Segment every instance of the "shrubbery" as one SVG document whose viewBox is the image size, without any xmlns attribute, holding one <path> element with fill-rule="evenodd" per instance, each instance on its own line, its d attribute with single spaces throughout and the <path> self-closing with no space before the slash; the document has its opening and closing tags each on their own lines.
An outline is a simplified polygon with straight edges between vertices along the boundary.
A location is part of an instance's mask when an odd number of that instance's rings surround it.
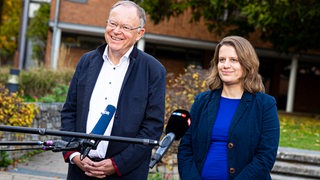
<svg viewBox="0 0 320 180">
<path fill-rule="evenodd" d="M 184 74 L 179 74 L 177 77 L 173 75 L 168 75 L 168 81 L 166 89 L 166 114 L 165 116 L 167 120 L 170 117 L 171 113 L 177 109 L 184 109 L 189 111 L 194 100 L 195 96 L 201 92 L 208 90 L 208 88 L 205 79 L 208 74 L 208 70 L 203 69 L 192 65 L 185 69 Z"/>
<path fill-rule="evenodd" d="M 0 124 L 16 126 L 23 126 L 30 127 L 36 115 L 39 111 L 36 105 L 37 104 L 29 103 L 24 103 L 24 99 L 20 97 L 18 93 L 10 93 L 9 91 L 4 85 L 0 84 Z"/>
<path fill-rule="evenodd" d="M 22 93 L 26 101 L 31 102 L 37 101 L 46 102 L 51 102 L 56 101 L 60 102 L 64 100 L 68 86 L 74 72 L 74 69 L 70 68 L 55 70 L 50 69 L 41 67 L 43 68 L 36 68 L 28 70 L 21 70 L 19 78 L 19 87 L 18 91 Z M 7 83 L 9 72 L 9 68 L 0 68 L 0 83 L 5 84 Z"/>
</svg>

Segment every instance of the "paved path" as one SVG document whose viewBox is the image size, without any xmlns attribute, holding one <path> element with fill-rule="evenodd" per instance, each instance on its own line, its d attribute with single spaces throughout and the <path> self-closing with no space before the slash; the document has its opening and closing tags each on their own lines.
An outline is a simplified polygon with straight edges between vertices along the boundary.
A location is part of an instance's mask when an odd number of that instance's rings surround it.
<svg viewBox="0 0 320 180">
<path fill-rule="evenodd" d="M 0 180 L 64 180 L 66 179 L 67 169 L 67 163 L 64 162 L 62 156 L 61 152 L 58 152 L 46 151 L 44 152 L 34 156 L 29 160 L 25 162 L 17 164 L 18 165 L 14 168 L 10 167 L 8 171 L 0 171 Z"/>
<path fill-rule="evenodd" d="M 34 156 L 25 162 L 17 164 L 15 168 L 10 167 L 8 171 L 0 171 L 0 180 L 65 180 L 67 172 L 67 164 L 63 160 L 61 152 L 46 151 L 42 153 Z M 280 146 L 279 151 L 283 153 L 284 158 L 288 156 L 292 156 L 291 158 L 293 161 L 296 157 L 301 160 L 303 159 L 310 160 L 314 163 L 319 163 L 320 157 L 320 151 L 312 151 L 302 150 L 290 148 L 281 148 Z M 308 179 L 312 180 L 315 178 L 296 178 L 292 176 L 280 176 L 276 174 L 272 174 L 272 178 L 276 180 L 299 180 L 303 179 L 304 180 Z M 177 170 L 173 169 L 174 170 L 167 172 L 171 174 L 178 175 Z M 320 171 L 319 170 L 311 171 L 319 175 Z M 302 153 L 302 154 L 306 154 L 309 156 L 303 155 L 305 156 L 297 156 Z M 314 177 L 319 177 L 318 175 Z"/>
</svg>

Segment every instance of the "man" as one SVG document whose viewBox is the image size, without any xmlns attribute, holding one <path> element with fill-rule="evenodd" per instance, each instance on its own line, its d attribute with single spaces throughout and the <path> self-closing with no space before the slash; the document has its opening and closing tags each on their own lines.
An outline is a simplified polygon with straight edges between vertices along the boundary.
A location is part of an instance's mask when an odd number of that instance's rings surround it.
<svg viewBox="0 0 320 180">
<path fill-rule="evenodd" d="M 153 139 L 158 140 L 162 134 L 165 104 L 165 99 L 166 69 L 155 58 L 137 49 L 135 44 L 143 35 L 145 31 L 144 27 L 146 20 L 145 11 L 135 3 L 130 1 L 119 1 L 111 8 L 107 22 L 105 37 L 107 44 L 101 46 L 94 50 L 83 55 L 78 64 L 73 78 L 70 85 L 66 101 L 61 112 L 62 130 L 65 131 L 84 132 L 89 133 L 94 131 L 99 118 L 108 113 L 106 110 L 109 106 L 115 107 L 115 112 L 109 115 L 111 120 L 104 134 L 106 136 L 119 136 L 124 137 Z M 121 179 L 125 180 L 140 179 L 147 179 L 151 154 L 152 146 L 112 141 L 101 141 L 96 150 L 90 150 L 89 154 L 81 160 L 81 156 L 80 152 L 64 152 L 64 160 L 69 163 L 68 174 L 67 179 L 73 180 L 92 179 Z M 64 140 L 70 140 L 70 138 L 64 138 Z"/>
</svg>

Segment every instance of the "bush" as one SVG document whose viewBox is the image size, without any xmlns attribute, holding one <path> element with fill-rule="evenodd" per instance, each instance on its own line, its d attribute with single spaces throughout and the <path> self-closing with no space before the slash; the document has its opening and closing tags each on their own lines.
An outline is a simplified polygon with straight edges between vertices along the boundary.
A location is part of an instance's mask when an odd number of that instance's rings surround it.
<svg viewBox="0 0 320 180">
<path fill-rule="evenodd" d="M 45 95 L 47 96 L 41 97 L 39 98 L 39 102 L 51 103 L 58 102 L 64 102 L 66 98 L 69 86 L 61 84 L 58 84 L 57 87 L 53 88 L 53 93 L 51 94 Z"/>
<path fill-rule="evenodd" d="M 21 70 L 19 78 L 19 92 L 24 95 L 25 101 L 31 102 L 35 101 L 40 98 L 52 94 L 56 94 L 55 90 L 59 89 L 63 86 L 68 86 L 69 82 L 70 82 L 74 72 L 74 69 L 70 68 L 55 70 L 50 69 L 42 67 L 38 67 L 40 68 L 36 68 L 28 70 Z M 8 77 L 9 73 L 9 67 L 0 68 L 0 83 L 7 84 Z"/>
<path fill-rule="evenodd" d="M 0 151 L 0 168 L 5 168 L 9 166 L 9 165 L 13 163 L 13 160 L 9 157 L 8 153 L 4 151 Z"/>
<path fill-rule="evenodd" d="M 168 75 L 168 81 L 166 89 L 166 114 L 165 116 L 168 120 L 171 114 L 171 113 L 177 109 L 184 109 L 189 111 L 196 95 L 209 89 L 208 88 L 205 79 L 208 74 L 208 70 L 202 69 L 201 67 L 197 67 L 192 65 L 185 69 L 185 74 L 180 74 L 176 77 Z"/>
<path fill-rule="evenodd" d="M 30 127 L 36 115 L 39 111 L 35 104 L 29 103 L 24 103 L 24 100 L 20 97 L 18 93 L 10 93 L 9 91 L 4 85 L 0 84 L 0 124 L 15 126 L 23 126 Z"/>
<path fill-rule="evenodd" d="M 72 76 L 74 72 L 74 69 L 61 69 L 57 70 L 57 71 L 45 68 L 37 68 L 30 70 L 21 72 L 20 77 L 19 89 L 24 92 L 24 94 L 28 95 L 32 97 L 36 97 L 38 98 L 43 97 L 49 94 L 54 94 L 54 88 L 55 88 L 61 85 L 68 85 L 71 80 Z"/>
<path fill-rule="evenodd" d="M 205 79 L 208 74 L 208 70 L 202 69 L 201 67 L 197 67 L 193 65 L 186 68 L 184 74 L 180 74 L 176 77 L 173 75 L 167 75 L 168 82 L 166 88 L 165 120 L 165 126 L 168 120 L 171 116 L 172 112 L 178 109 L 183 109 L 189 111 L 196 95 L 209 89 L 208 88 Z M 168 152 L 163 159 L 163 161 L 169 167 L 171 166 L 169 162 L 173 159 L 171 156 L 172 153 L 177 153 L 177 148 L 180 141 L 174 141 L 171 147 Z M 155 179 L 158 177 L 152 177 Z"/>
<path fill-rule="evenodd" d="M 0 70 L 0 84 L 7 84 L 9 73 L 9 68 L 7 67 L 1 67 Z"/>
</svg>

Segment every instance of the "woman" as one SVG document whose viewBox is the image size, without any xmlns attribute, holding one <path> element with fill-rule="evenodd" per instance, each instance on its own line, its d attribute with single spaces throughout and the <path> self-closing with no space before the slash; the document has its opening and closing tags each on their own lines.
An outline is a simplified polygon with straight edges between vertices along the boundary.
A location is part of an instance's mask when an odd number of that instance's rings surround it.
<svg viewBox="0 0 320 180">
<path fill-rule="evenodd" d="M 211 63 L 211 73 L 207 79 L 210 90 L 199 94 L 195 99 L 190 111 L 192 124 L 187 132 L 181 140 L 178 150 L 178 161 L 179 173 L 182 180 L 211 179 L 217 179 L 266 180 L 271 179 L 270 172 L 275 162 L 278 146 L 280 129 L 275 98 L 264 93 L 264 87 L 261 77 L 258 72 L 259 68 L 259 60 L 251 44 L 244 38 L 237 36 L 227 36 L 216 47 L 214 57 Z"/>
</svg>

